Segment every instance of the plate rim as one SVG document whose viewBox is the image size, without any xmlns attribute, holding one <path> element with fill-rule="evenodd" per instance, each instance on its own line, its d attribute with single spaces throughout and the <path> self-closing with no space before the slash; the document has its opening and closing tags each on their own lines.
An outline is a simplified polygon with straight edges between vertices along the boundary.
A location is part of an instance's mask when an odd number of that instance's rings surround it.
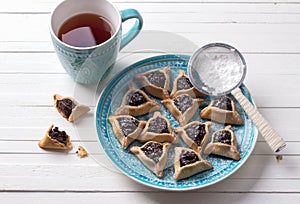
<svg viewBox="0 0 300 204">
<path fill-rule="evenodd" d="M 231 171 L 226 175 L 212 182 L 203 185 L 193 186 L 182 188 L 170 188 L 163 186 L 158 186 L 150 183 L 144 182 L 134 177 L 127 172 L 122 169 L 108 154 L 105 150 L 100 139 L 100 133 L 97 127 L 97 119 L 100 113 L 98 112 L 100 100 L 109 84 L 118 79 L 121 79 L 127 72 L 133 68 L 137 68 L 140 66 L 145 66 L 154 62 L 158 62 L 164 60 L 181 59 L 188 60 L 192 56 L 187 55 L 177 54 L 165 54 L 163 55 L 159 55 L 146 58 L 133 63 L 123 69 L 119 72 L 115 74 L 115 76 L 111 78 L 107 84 L 103 89 L 99 95 L 95 108 L 94 117 L 94 124 L 96 129 L 97 139 L 99 143 L 105 154 L 117 169 L 129 178 L 140 184 L 153 188 L 162 190 L 175 191 L 188 191 L 202 188 L 210 186 L 215 184 L 227 178 L 233 174 L 242 167 L 251 155 L 257 142 L 258 134 L 258 130 L 254 124 L 252 132 L 254 136 L 253 139 L 253 143 L 247 154 L 239 164 Z M 255 108 L 257 108 L 256 104 L 252 97 L 250 92 L 246 85 L 242 82 L 242 86 L 244 86 L 249 94 L 250 98 L 251 98 L 250 102 L 252 103 Z"/>
</svg>

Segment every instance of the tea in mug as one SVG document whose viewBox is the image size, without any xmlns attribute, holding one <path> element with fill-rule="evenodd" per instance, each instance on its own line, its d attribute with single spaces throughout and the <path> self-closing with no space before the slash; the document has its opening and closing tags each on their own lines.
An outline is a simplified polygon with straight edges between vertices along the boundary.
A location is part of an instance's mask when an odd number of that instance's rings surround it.
<svg viewBox="0 0 300 204">
<path fill-rule="evenodd" d="M 89 47 L 97 45 L 102 43 L 106 41 L 111 38 L 115 31 L 111 23 L 107 19 L 102 16 L 96 14 L 88 13 L 83 13 L 85 14 L 80 14 L 72 17 L 64 22 L 60 28 L 58 34 L 58 38 L 65 43 L 72 46 L 79 47 Z"/>
</svg>

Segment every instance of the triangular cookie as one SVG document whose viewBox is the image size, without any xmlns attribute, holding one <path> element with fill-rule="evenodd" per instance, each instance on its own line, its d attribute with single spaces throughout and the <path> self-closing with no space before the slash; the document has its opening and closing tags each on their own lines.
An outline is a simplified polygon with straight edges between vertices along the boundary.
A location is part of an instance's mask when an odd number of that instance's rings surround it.
<svg viewBox="0 0 300 204">
<path fill-rule="evenodd" d="M 206 154 L 213 154 L 229 158 L 236 160 L 240 160 L 240 155 L 237 149 L 237 144 L 235 135 L 231 128 L 231 126 L 230 125 L 225 127 L 225 129 L 216 131 L 212 135 L 212 139 L 210 143 L 205 147 L 204 152 Z"/>
<path fill-rule="evenodd" d="M 160 114 L 160 112 L 155 112 L 152 118 L 150 118 L 147 122 L 145 127 L 142 132 L 138 138 L 139 141 L 143 142 L 147 141 L 166 142 L 173 142 L 177 139 L 176 138 L 170 124 L 169 120 Z"/>
<path fill-rule="evenodd" d="M 170 83 L 170 78 L 169 76 L 170 68 L 168 65 L 166 68 L 160 69 L 151 70 L 149 71 L 135 76 L 135 80 L 138 81 L 141 86 L 144 87 L 147 92 L 153 96 L 154 96 L 161 99 L 165 99 L 169 98 L 169 94 L 168 91 Z"/>
<path fill-rule="evenodd" d="M 137 120 L 137 119 L 132 116 L 128 115 L 121 115 L 119 116 L 109 116 L 109 120 L 112 125 L 113 129 L 114 132 L 121 144 L 123 149 L 126 149 L 128 146 L 130 144 L 137 138 L 143 129 L 146 123 L 147 122 Z"/>
<path fill-rule="evenodd" d="M 39 147 L 46 149 L 52 149 L 67 150 L 72 148 L 72 144 L 70 140 L 70 137 L 71 136 L 67 135 L 65 131 L 60 131 L 59 132 L 58 127 L 53 128 L 54 126 L 55 125 L 51 125 L 47 130 L 43 138 L 38 142 Z"/>
<path fill-rule="evenodd" d="M 160 105 L 154 101 L 149 98 L 145 93 L 145 92 L 137 88 L 132 84 L 129 84 L 129 89 L 125 94 L 122 100 L 121 105 L 117 110 L 116 109 L 115 115 L 124 115 L 129 114 L 127 115 L 137 116 L 145 114 L 154 111 L 158 110 L 160 107 Z"/>
<path fill-rule="evenodd" d="M 173 99 L 166 99 L 161 101 L 164 106 L 168 109 L 175 118 L 179 121 L 180 125 L 186 125 L 188 122 L 193 116 L 202 102 L 203 102 L 203 99 L 197 98 L 195 99 L 190 96 L 191 95 L 186 94 L 182 94 Z"/>
<path fill-rule="evenodd" d="M 157 177 L 162 178 L 163 176 L 163 171 L 166 164 L 167 159 L 168 155 L 168 151 L 171 145 L 170 143 L 161 143 L 153 141 L 149 141 L 140 147 L 136 146 L 131 147 L 130 151 L 136 155 L 142 162 L 145 166 L 157 175 Z"/>
<path fill-rule="evenodd" d="M 54 97 L 54 106 L 57 110 L 62 116 L 63 117 L 69 121 L 72 122 L 84 114 L 88 112 L 89 112 L 90 108 L 87 106 L 79 104 L 71 97 L 64 97 L 58 94 L 54 94 L 53 99 Z"/>
<path fill-rule="evenodd" d="M 194 98 L 201 97 L 201 98 L 205 97 L 205 94 L 202 93 L 197 90 L 191 83 L 189 78 L 185 73 L 183 70 L 179 70 L 178 73 L 178 75 L 173 84 L 173 88 L 171 94 L 170 93 L 170 98 L 174 98 L 182 94 L 188 94 Z"/>
<path fill-rule="evenodd" d="M 227 96 L 223 96 L 215 98 L 214 98 L 207 107 L 200 111 L 200 117 L 204 119 L 210 119 L 217 122 L 227 124 L 232 124 L 239 125 L 243 124 L 243 121 L 241 117 L 237 111 L 234 103 L 232 99 Z"/>
<path fill-rule="evenodd" d="M 182 147 L 176 147 L 175 150 L 174 167 L 175 171 L 173 176 L 174 180 L 178 180 L 182 179 L 187 178 L 198 173 L 211 169 L 212 169 L 212 165 L 207 161 L 203 159 L 202 158 L 199 152 L 195 151 L 194 150 Z"/>
<path fill-rule="evenodd" d="M 174 129 L 175 133 L 177 133 L 181 135 L 181 137 L 186 144 L 194 150 L 200 152 L 207 141 L 209 136 L 209 129 L 211 125 L 211 122 L 208 122 L 202 123 L 198 121 L 194 121 L 189 123 L 183 127 L 181 127 Z"/>
</svg>

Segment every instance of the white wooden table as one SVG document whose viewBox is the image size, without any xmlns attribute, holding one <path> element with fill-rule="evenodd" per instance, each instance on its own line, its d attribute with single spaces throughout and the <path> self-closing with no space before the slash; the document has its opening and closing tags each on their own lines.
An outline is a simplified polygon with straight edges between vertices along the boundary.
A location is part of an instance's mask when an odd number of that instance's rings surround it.
<svg viewBox="0 0 300 204">
<path fill-rule="evenodd" d="M 209 187 L 193 191 L 179 193 L 162 191 L 143 186 L 128 178 L 111 165 L 99 145 L 93 130 L 82 136 L 76 131 L 76 127 L 64 120 L 53 107 L 52 94 L 57 93 L 73 96 L 77 94 L 78 87 L 94 96 L 91 86 L 80 86 L 75 84 L 62 68 L 54 52 L 49 35 L 48 24 L 51 11 L 60 0 L 10 0 L 1 3 L 0 12 L 0 128 L 0 203 L 171 203 L 262 203 L 299 203 L 300 199 L 300 65 L 300 0 L 283 1 L 271 0 L 218 0 L 213 2 L 196 0 L 185 2 L 178 0 L 152 0 L 148 1 L 118 0 L 114 1 L 118 9 L 137 8 L 144 17 L 144 31 L 153 31 L 159 33 L 165 31 L 184 37 L 199 46 L 212 42 L 225 42 L 238 48 L 245 57 L 249 68 L 245 83 L 250 90 L 260 110 L 287 142 L 287 148 L 281 152 L 284 160 L 278 161 L 260 136 L 252 155 L 243 167 L 227 179 Z M 74 147 L 69 153 L 52 152 L 40 149 L 37 144 L 42 137 L 46 129 L 53 122 L 71 134 Z M 90 153 L 89 157 L 81 159 L 74 154 L 79 144 L 86 146 Z M 165 47 L 178 47 L 182 46 L 174 37 L 162 42 Z M 125 55 L 135 50 L 134 43 L 123 51 Z M 94 100 L 83 100 L 82 102 L 94 107 Z M 157 41 L 139 46 L 146 49 L 149 44 L 158 45 Z M 158 35 L 151 39 L 160 39 Z M 87 117 L 94 117 L 91 112 Z M 175 49 L 174 52 L 182 52 Z"/>
</svg>

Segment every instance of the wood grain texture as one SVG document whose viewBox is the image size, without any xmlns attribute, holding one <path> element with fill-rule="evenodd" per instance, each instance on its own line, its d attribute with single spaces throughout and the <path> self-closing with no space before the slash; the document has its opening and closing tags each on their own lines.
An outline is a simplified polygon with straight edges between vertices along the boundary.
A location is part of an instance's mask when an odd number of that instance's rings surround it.
<svg viewBox="0 0 300 204">
<path fill-rule="evenodd" d="M 275 199 L 278 204 L 285 204 L 286 202 L 293 203 L 297 203 L 300 198 L 298 194 L 292 196 L 288 193 L 274 194 L 276 195 L 265 193 L 214 193 L 210 192 L 206 193 L 202 192 L 182 193 L 168 192 L 170 193 L 163 192 L 149 193 L 145 192 L 137 193 L 126 192 L 118 193 L 109 192 L 85 193 L 77 193 L 73 192 L 60 194 L 56 192 L 43 193 L 11 193 L 7 192 L 0 195 L 1 200 L 7 203 L 15 203 L 16 200 L 30 200 L 32 204 L 47 203 L 53 203 L 64 204 L 66 200 L 73 203 L 99 203 L 100 201 L 104 203 L 117 203 L 122 201 L 122 203 L 135 204 L 143 203 L 148 204 L 156 204 L 160 203 L 173 204 L 180 204 L 186 201 L 186 198 L 189 198 L 189 203 L 199 203 L 199 198 L 202 202 L 213 203 L 217 203 L 221 201 L 224 203 L 244 203 L 246 199 L 248 204 L 255 204 L 262 201 L 269 202 L 274 202 Z"/>
<path fill-rule="evenodd" d="M 227 179 L 206 188 L 182 193 L 162 191 L 144 186 L 128 178 L 117 169 L 106 156 L 99 144 L 93 126 L 93 110 L 97 101 L 98 94 L 92 85 L 85 86 L 76 84 L 65 72 L 57 58 L 50 40 L 49 29 L 50 12 L 61 0 L 10 0 L 0 6 L 0 23 L 2 28 L 0 34 L 0 190 L 0 199 L 2 203 L 109 203 L 185 203 L 244 203 L 251 204 L 263 202 L 276 204 L 287 203 L 299 203 L 300 197 L 300 93 L 300 0 L 229 0 L 204 1 L 196 0 L 145 0 L 141 1 L 129 0 L 112 0 L 119 9 L 134 8 L 140 11 L 144 19 L 143 32 L 122 51 L 114 73 L 139 59 L 164 53 L 192 54 L 195 49 L 205 44 L 213 42 L 225 42 L 233 45 L 239 49 L 246 59 L 248 71 L 245 83 L 251 92 L 259 110 L 287 142 L 287 148 L 280 153 L 284 158 L 279 161 L 260 135 L 252 154 L 246 163 L 236 172 Z M 78 101 L 91 107 L 92 111 L 74 125 L 62 118 L 54 108 L 52 96 L 55 92 L 63 95 L 76 96 Z M 74 148 L 67 152 L 50 151 L 39 148 L 37 144 L 51 123 L 55 124 L 71 135 Z M 83 145 L 90 152 L 87 158 L 79 158 L 75 152 L 78 145 Z M 124 26 L 124 31 L 130 26 L 130 22 Z"/>
</svg>

